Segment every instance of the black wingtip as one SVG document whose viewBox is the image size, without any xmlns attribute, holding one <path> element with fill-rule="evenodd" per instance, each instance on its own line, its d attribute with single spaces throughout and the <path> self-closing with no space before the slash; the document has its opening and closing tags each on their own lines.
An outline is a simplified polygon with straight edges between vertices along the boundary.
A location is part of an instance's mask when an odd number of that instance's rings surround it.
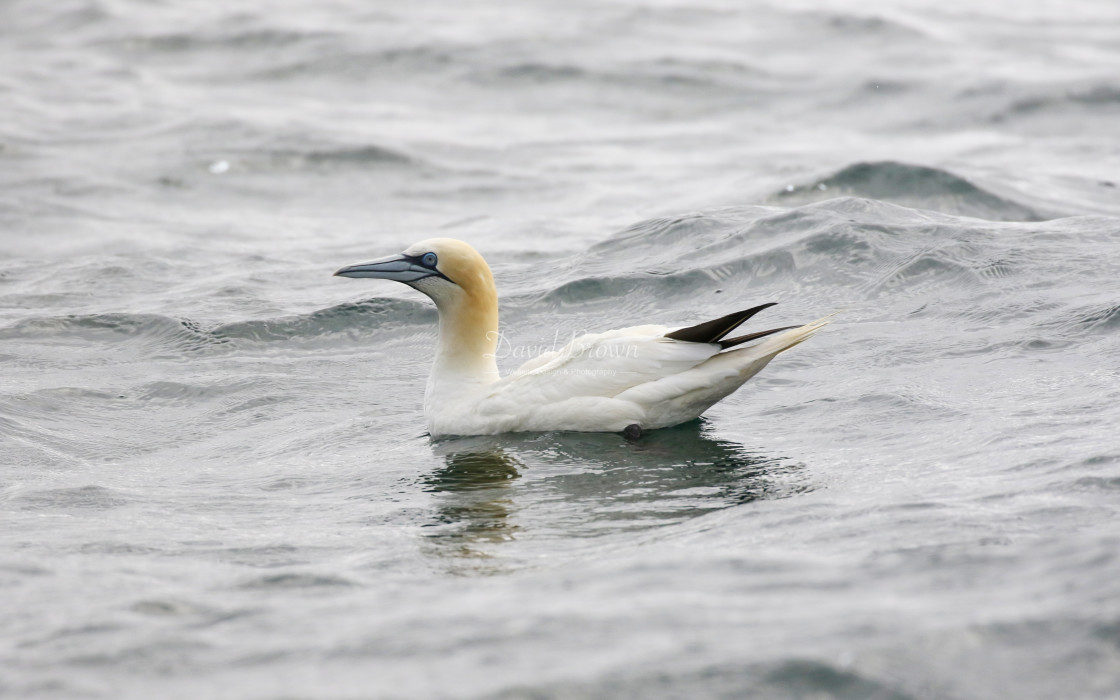
<svg viewBox="0 0 1120 700">
<path fill-rule="evenodd" d="M 719 341 L 720 349 L 725 349 L 771 335 L 780 332 L 799 327 L 797 326 L 788 326 L 744 335 L 729 339 Z"/>
<path fill-rule="evenodd" d="M 717 343 L 737 327 L 761 311 L 777 304 L 775 301 L 731 314 L 690 327 L 681 329 L 665 334 L 666 338 L 688 342 L 703 343 Z"/>
</svg>

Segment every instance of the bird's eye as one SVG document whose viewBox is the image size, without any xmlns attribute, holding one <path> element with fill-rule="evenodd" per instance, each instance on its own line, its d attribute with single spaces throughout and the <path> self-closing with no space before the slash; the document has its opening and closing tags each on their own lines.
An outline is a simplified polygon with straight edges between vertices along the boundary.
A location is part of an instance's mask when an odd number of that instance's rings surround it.
<svg viewBox="0 0 1120 700">
<path fill-rule="evenodd" d="M 432 252 L 428 252 L 421 257 L 422 264 L 428 267 L 434 268 L 436 266 L 438 259 L 436 254 Z"/>
</svg>

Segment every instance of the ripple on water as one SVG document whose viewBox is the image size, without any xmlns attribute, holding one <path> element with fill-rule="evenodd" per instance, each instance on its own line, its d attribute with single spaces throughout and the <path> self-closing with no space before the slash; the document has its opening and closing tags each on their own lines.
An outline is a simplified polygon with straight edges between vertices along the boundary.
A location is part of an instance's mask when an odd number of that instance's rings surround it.
<svg viewBox="0 0 1120 700">
<path fill-rule="evenodd" d="M 283 573 L 259 577 L 244 582 L 237 587 L 241 589 L 261 591 L 272 590 L 303 589 L 314 590 L 356 586 L 354 582 L 343 577 L 330 575 L 300 572 L 296 573 Z"/>
<path fill-rule="evenodd" d="M 259 342 L 348 338 L 365 338 L 370 331 L 411 326 L 433 326 L 437 317 L 432 305 L 413 300 L 375 298 L 363 301 L 341 304 L 295 317 L 258 321 L 241 321 L 216 327 L 211 332 L 217 339 Z"/>
<path fill-rule="evenodd" d="M 737 443 L 708 436 L 702 420 L 650 433 L 634 444 L 614 434 L 542 433 L 476 438 L 458 438 L 437 442 L 435 451 L 446 463 L 420 480 L 424 487 L 437 496 L 436 511 L 424 534 L 456 556 L 483 556 L 496 543 L 518 540 L 528 532 L 545 531 L 565 537 L 607 537 L 676 524 L 706 514 L 759 500 L 787 498 L 810 489 L 801 475 L 804 466 L 783 458 L 754 452 Z"/>
<path fill-rule="evenodd" d="M 494 700 L 510 700 L 527 697 L 592 698 L 642 697 L 649 698 L 692 697 L 698 688 L 703 688 L 704 697 L 733 698 L 819 698 L 833 700 L 916 700 L 919 696 L 909 694 L 886 678 L 881 679 L 841 665 L 810 659 L 789 659 L 764 664 L 720 665 L 685 672 L 649 671 L 637 674 L 620 674 L 598 679 L 592 684 L 565 682 L 513 688 L 490 696 Z"/>
<path fill-rule="evenodd" d="M 829 176 L 807 184 L 788 187 L 773 195 L 773 199 L 784 204 L 798 204 L 844 196 L 853 196 L 901 204 L 910 207 L 997 221 L 1041 221 L 1055 217 L 1051 214 L 1040 212 L 1031 207 L 987 191 L 959 175 L 937 168 L 889 161 L 857 163 L 846 167 Z"/>
<path fill-rule="evenodd" d="M 59 511 L 80 510 L 101 511 L 115 509 L 135 503 L 137 499 L 118 490 L 95 485 L 52 489 L 38 489 L 21 492 L 11 499 L 12 503 L 21 509 L 45 511 Z"/>
<path fill-rule="evenodd" d="M 397 299 L 372 299 L 342 304 L 306 314 L 285 318 L 233 322 L 208 328 L 196 321 L 151 314 L 127 314 L 117 313 L 77 316 L 28 318 L 0 330 L 0 340 L 11 341 L 12 357 L 20 362 L 49 364 L 62 361 L 80 366 L 134 362 L 138 360 L 187 359 L 195 355 L 234 352 L 242 345 L 259 343 L 336 344 L 340 340 L 365 341 L 370 332 L 421 326 L 426 329 L 434 326 L 436 316 L 433 306 L 416 301 Z M 87 348 L 88 352 L 76 354 L 74 348 Z"/>
</svg>

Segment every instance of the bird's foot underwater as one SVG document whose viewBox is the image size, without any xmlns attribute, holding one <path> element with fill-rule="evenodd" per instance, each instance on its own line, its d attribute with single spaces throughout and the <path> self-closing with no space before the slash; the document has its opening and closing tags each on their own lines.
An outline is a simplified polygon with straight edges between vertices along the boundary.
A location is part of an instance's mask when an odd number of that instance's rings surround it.
<svg viewBox="0 0 1120 700">
<path fill-rule="evenodd" d="M 622 432 L 624 438 L 630 441 L 635 441 L 641 438 L 643 431 L 640 425 L 636 424 L 631 424 L 625 428 Z"/>
</svg>

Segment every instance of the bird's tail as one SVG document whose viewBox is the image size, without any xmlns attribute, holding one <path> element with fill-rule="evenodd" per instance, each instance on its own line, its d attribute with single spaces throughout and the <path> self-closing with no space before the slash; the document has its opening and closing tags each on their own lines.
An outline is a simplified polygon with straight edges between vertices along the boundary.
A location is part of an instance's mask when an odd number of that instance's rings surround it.
<svg viewBox="0 0 1120 700">
<path fill-rule="evenodd" d="M 769 337 L 759 343 L 739 349 L 726 351 L 715 356 L 709 362 L 715 367 L 734 368 L 741 381 L 746 381 L 760 371 L 777 355 L 805 341 L 829 323 L 834 313 L 805 325 L 793 328 Z"/>
<path fill-rule="evenodd" d="M 777 333 L 756 344 L 720 352 L 688 371 L 629 389 L 616 397 L 632 400 L 647 408 L 647 418 L 642 427 L 663 427 L 676 424 L 700 415 L 712 405 L 737 389 L 765 367 L 775 356 L 805 341 L 830 322 L 831 315 L 805 325 Z"/>
<path fill-rule="evenodd" d="M 767 357 L 771 358 L 803 342 L 811 337 L 830 322 L 831 318 L 839 312 L 836 312 L 799 327 L 796 327 L 770 337 L 758 344 L 744 349 L 757 357 Z"/>
</svg>

